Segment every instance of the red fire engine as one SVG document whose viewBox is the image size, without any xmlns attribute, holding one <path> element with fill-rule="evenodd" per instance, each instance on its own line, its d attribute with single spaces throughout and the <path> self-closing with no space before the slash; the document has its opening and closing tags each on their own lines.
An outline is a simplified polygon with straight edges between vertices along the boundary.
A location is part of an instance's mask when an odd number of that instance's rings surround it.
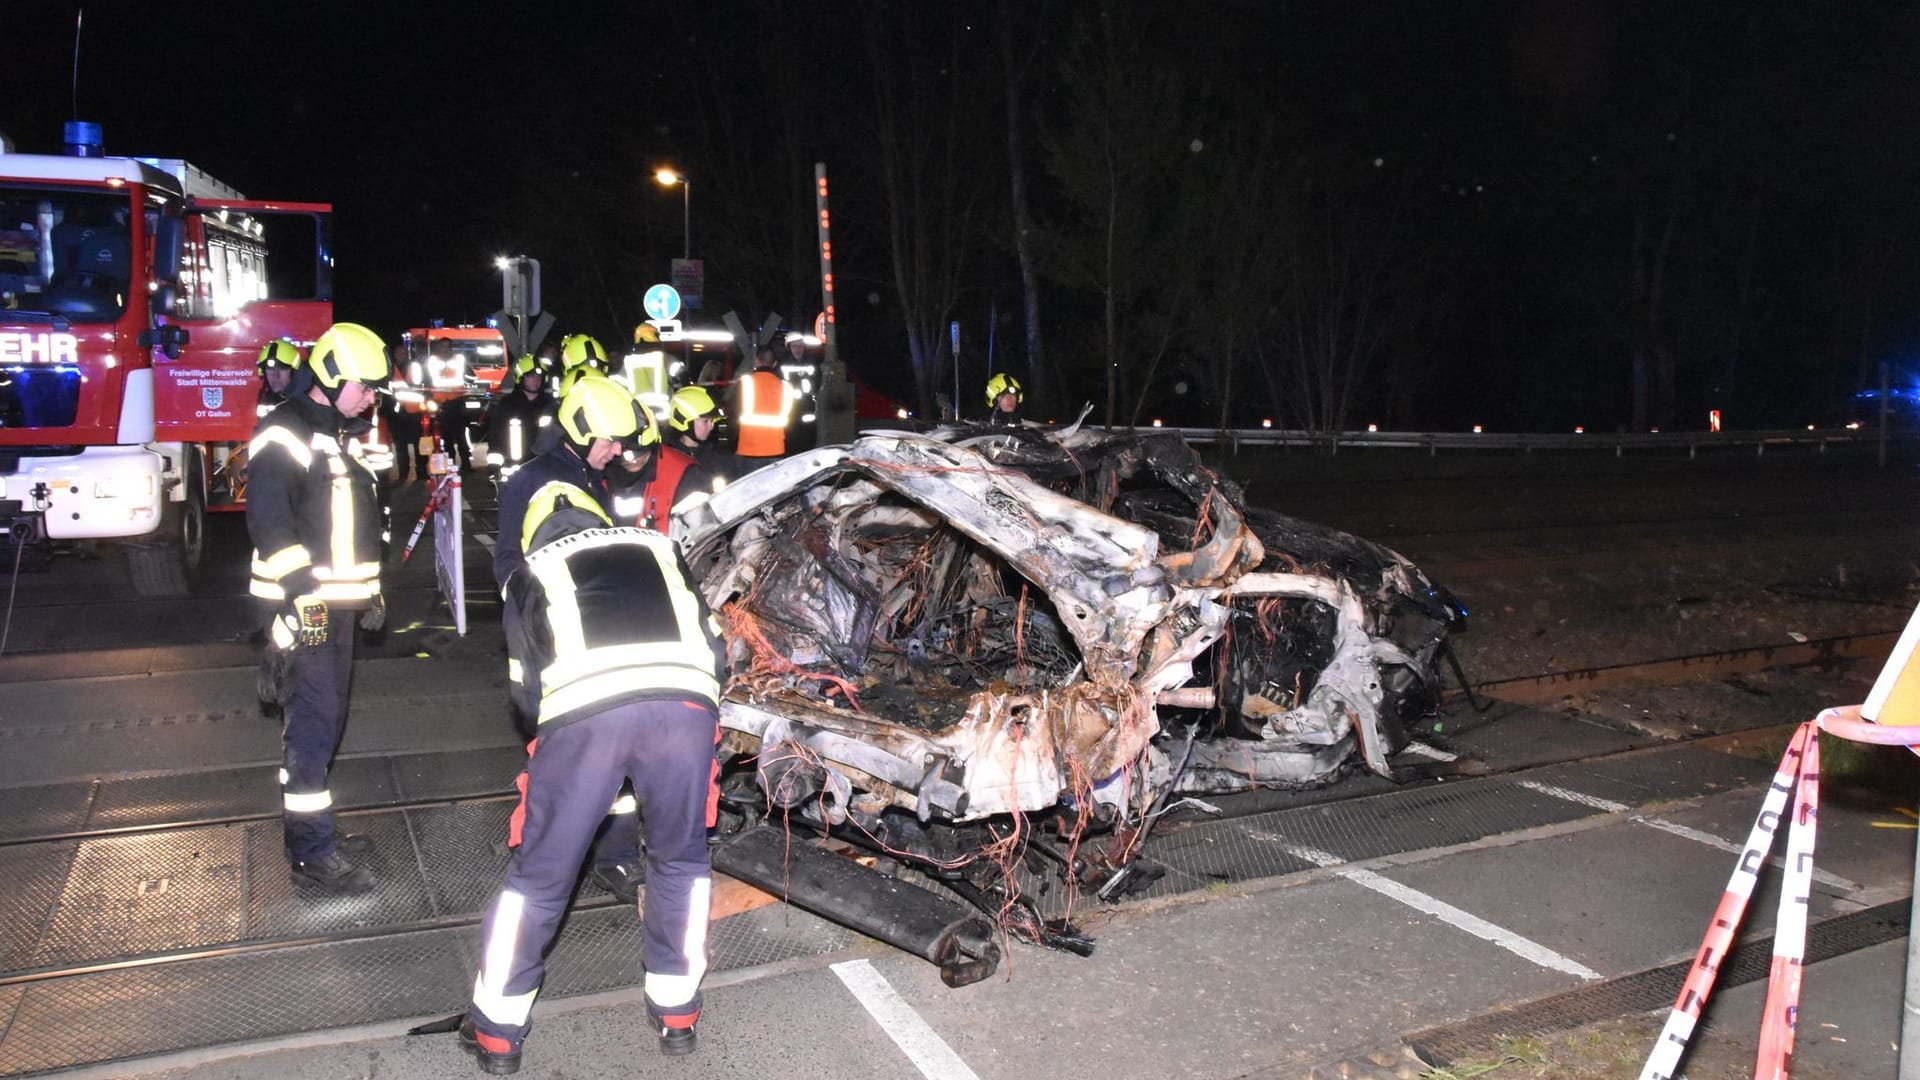
<svg viewBox="0 0 1920 1080">
<path fill-rule="evenodd" d="M 497 328 L 466 325 L 451 327 L 438 326 L 408 329 L 402 336 L 406 359 L 403 370 L 395 372 L 395 399 L 400 408 L 422 415 L 431 426 L 424 429 L 439 442 L 442 434 L 450 430 L 466 438 L 469 429 L 484 420 L 489 396 L 496 392 L 511 365 L 504 336 Z M 442 340 L 449 344 L 442 357 L 434 354 L 434 345 Z M 448 414 L 460 410 L 458 417 Z"/>
<path fill-rule="evenodd" d="M 332 321 L 330 205 L 249 200 L 185 161 L 102 156 L 97 125 L 69 123 L 66 155 L 0 153 L 0 522 L 17 544 L 86 539 L 126 541 L 136 591 L 147 594 L 179 594 L 201 558 L 207 511 L 240 509 L 245 488 L 229 466 L 256 426 L 256 353 L 271 338 L 310 344 Z"/>
</svg>

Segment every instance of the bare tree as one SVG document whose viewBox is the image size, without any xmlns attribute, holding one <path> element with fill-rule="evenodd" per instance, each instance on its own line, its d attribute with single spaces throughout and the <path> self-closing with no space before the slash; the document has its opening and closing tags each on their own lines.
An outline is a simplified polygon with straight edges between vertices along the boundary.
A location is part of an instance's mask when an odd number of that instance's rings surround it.
<svg viewBox="0 0 1920 1080">
<path fill-rule="evenodd" d="M 930 6 L 876 3 L 866 7 L 866 42 L 873 97 L 875 142 L 888 218 L 888 243 L 920 409 L 931 412 L 946 351 L 946 325 L 961 292 L 963 272 L 976 237 L 976 213 L 993 170 L 978 167 L 993 141 L 972 103 L 983 87 L 991 84 L 980 48 L 954 8 L 943 13 Z M 944 20 L 937 32 L 922 25 L 926 20 Z"/>
</svg>

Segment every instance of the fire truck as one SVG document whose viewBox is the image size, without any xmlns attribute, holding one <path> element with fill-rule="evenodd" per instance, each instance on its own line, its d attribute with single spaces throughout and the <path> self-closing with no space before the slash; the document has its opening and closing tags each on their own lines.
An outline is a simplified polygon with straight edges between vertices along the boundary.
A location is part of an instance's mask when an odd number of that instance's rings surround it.
<svg viewBox="0 0 1920 1080">
<path fill-rule="evenodd" d="M 471 437 L 479 434 L 471 430 L 485 419 L 489 397 L 498 391 L 512 363 L 503 334 L 496 328 L 465 324 L 453 327 L 435 326 L 409 329 L 402 335 L 405 357 L 404 370 L 396 372 L 394 388 L 397 406 L 420 415 L 437 444 L 448 431 Z M 433 347 L 438 341 L 446 341 L 450 347 L 444 358 L 434 354 Z"/>
<path fill-rule="evenodd" d="M 100 540 L 124 543 L 135 590 L 144 595 L 180 595 L 201 560 L 208 512 L 243 508 L 245 483 L 238 466 L 256 424 L 258 349 L 276 336 L 309 345 L 332 322 L 330 205 L 251 200 L 183 160 L 104 156 L 98 126 L 73 121 L 61 156 L 0 152 L 0 522 L 19 554 L 52 541 Z"/>
</svg>

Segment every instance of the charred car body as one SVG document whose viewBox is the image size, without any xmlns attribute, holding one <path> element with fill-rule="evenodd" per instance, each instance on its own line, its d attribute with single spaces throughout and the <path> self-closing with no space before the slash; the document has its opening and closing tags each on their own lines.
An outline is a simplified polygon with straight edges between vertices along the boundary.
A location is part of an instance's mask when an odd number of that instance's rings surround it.
<svg viewBox="0 0 1920 1080">
<path fill-rule="evenodd" d="M 1206 469 L 1178 437 L 1115 436 L 1074 428 L 1059 432 L 960 428 L 924 435 L 882 433 L 793 456 L 675 512 L 674 533 L 710 603 L 729 618 L 732 678 L 721 712 L 724 797 L 741 834 L 715 852 L 716 865 L 936 961 L 955 985 L 992 971 L 998 931 L 1084 948 L 1067 924 L 1045 920 L 1017 883 L 1040 874 L 1110 899 L 1154 877 L 1139 848 L 1155 817 L 1180 796 L 1327 783 L 1357 761 L 1391 778 L 1390 759 L 1439 700 L 1438 658 L 1460 608 L 1408 561 L 1378 544 L 1246 505 L 1237 487 Z M 835 855 L 795 872 L 801 832 L 828 834 L 935 880 L 986 916 Z"/>
</svg>

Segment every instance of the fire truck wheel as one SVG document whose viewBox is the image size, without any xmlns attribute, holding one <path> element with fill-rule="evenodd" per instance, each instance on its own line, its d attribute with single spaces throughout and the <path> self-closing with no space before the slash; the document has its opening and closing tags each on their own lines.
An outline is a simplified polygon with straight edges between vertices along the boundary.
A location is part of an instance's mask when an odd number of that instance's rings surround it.
<svg viewBox="0 0 1920 1080">
<path fill-rule="evenodd" d="M 164 502 L 161 526 L 153 535 L 127 546 L 129 570 L 135 593 L 142 596 L 179 596 L 188 593 L 191 579 L 199 570 L 203 556 L 207 521 L 204 490 L 198 454 L 190 452 L 183 473 L 186 477 L 186 497 L 181 502 Z"/>
</svg>

